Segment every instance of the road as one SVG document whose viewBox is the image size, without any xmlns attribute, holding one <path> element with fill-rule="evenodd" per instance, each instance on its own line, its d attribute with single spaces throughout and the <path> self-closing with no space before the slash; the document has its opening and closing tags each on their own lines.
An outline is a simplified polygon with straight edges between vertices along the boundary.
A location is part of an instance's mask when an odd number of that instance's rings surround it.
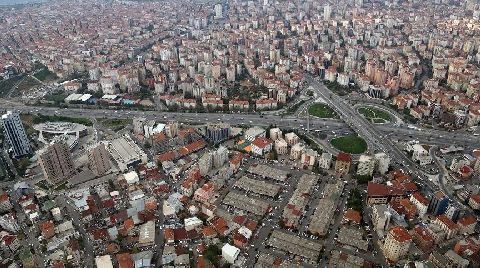
<svg viewBox="0 0 480 268">
<path fill-rule="evenodd" d="M 72 218 L 72 221 L 75 228 L 79 232 L 83 239 L 84 260 L 83 258 L 85 267 L 94 267 L 95 259 L 95 255 L 93 246 L 91 241 L 90 236 L 86 231 L 84 227 L 80 213 L 76 210 L 67 198 L 63 195 L 58 195 L 55 200 L 57 204 L 67 211 L 69 216 Z"/>
<path fill-rule="evenodd" d="M 33 249 L 33 255 L 35 266 L 41 268 L 45 267 L 45 258 L 44 254 L 36 254 L 43 252 L 42 248 L 38 240 L 38 234 L 39 232 L 35 222 L 31 227 L 27 225 L 27 221 L 29 221 L 21 206 L 18 201 L 22 195 L 17 191 L 12 191 L 11 196 L 11 201 L 15 211 L 18 224 L 21 229 L 25 235 L 24 239 L 20 240 L 21 245 L 25 248 Z"/>
<path fill-rule="evenodd" d="M 105 110 L 107 109 L 83 109 L 75 108 L 61 109 L 53 107 L 29 106 L 8 100 L 0 99 L 0 107 L 6 110 L 13 110 L 25 113 L 37 113 L 47 115 L 59 115 L 72 117 L 99 118 L 128 118 L 143 117 L 154 120 L 162 120 L 166 121 L 173 120 L 184 123 L 195 124 L 201 124 L 217 122 L 223 122 L 235 125 L 242 125 L 246 126 L 251 125 L 265 126 L 274 125 L 284 128 L 306 128 L 308 119 L 289 116 L 250 114 L 195 113 L 164 112 L 156 111 Z M 331 107 L 338 109 L 349 109 L 341 113 L 342 119 L 347 120 L 347 124 L 340 120 L 312 118 L 310 120 L 310 130 L 348 131 L 352 128 L 362 136 L 367 134 L 365 138 L 373 150 L 377 149 L 377 141 L 372 134 L 380 138 L 386 134 L 395 139 L 404 139 L 411 140 L 410 136 L 420 141 L 443 146 L 454 144 L 468 146 L 465 148 L 480 148 L 480 137 L 476 137 L 468 133 L 458 132 L 452 133 L 447 131 L 417 128 L 411 129 L 404 126 L 397 126 L 389 124 L 379 125 L 372 124 L 366 120 L 352 108 L 350 104 L 346 103 L 337 96 L 330 93 L 324 86 L 313 80 L 316 89 L 321 90 L 323 99 L 327 100 L 331 106 L 332 100 L 324 96 L 332 95 L 335 103 L 341 103 Z"/>
<path fill-rule="evenodd" d="M 427 192 L 431 193 L 445 188 L 443 183 L 436 184 L 430 180 L 429 175 L 422 170 L 403 152 L 397 147 L 392 138 L 396 138 L 400 135 L 406 135 L 413 139 L 418 138 L 427 139 L 432 144 L 440 144 L 444 146 L 455 144 L 456 145 L 466 145 L 466 143 L 473 143 L 476 148 L 480 139 L 467 133 L 452 133 L 440 130 L 401 128 L 396 127 L 393 129 L 388 125 L 381 126 L 373 125 L 357 112 L 350 104 L 345 102 L 342 98 L 330 92 L 324 85 L 313 79 L 306 77 L 316 92 L 326 100 L 327 104 L 337 111 L 341 118 L 361 136 L 364 138 L 369 146 L 369 151 L 373 153 L 382 151 L 388 154 L 391 159 L 391 163 L 401 167 L 411 175 L 421 181 L 424 185 L 428 186 Z M 440 172 L 440 181 L 444 181 L 445 173 Z M 439 171 L 444 165 L 439 164 Z M 394 129 L 395 133 L 388 132 Z M 462 204 L 457 201 L 455 203 Z"/>
</svg>

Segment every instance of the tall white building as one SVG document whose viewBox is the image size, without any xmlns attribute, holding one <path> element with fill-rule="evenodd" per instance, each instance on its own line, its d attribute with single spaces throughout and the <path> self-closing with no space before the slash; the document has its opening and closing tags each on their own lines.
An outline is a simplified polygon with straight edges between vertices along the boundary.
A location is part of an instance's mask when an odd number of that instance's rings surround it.
<svg viewBox="0 0 480 268">
<path fill-rule="evenodd" d="M 204 176 L 210 171 L 212 167 L 213 159 L 212 154 L 209 152 L 207 152 L 199 159 L 198 164 L 200 172 L 201 175 Z"/>
<path fill-rule="evenodd" d="M 215 14 L 215 19 L 219 19 L 223 18 L 223 6 L 220 4 L 216 4 L 214 8 Z"/>
<path fill-rule="evenodd" d="M 387 205 L 375 205 L 374 207 L 373 205 L 372 216 L 372 222 L 377 233 L 379 237 L 383 237 L 385 232 L 388 228 L 389 224 L 390 226 L 391 214 L 389 208 Z"/>
<path fill-rule="evenodd" d="M 278 139 L 282 138 L 282 131 L 278 128 L 271 128 L 269 132 L 269 136 L 272 141 L 276 141 Z"/>
<path fill-rule="evenodd" d="M 6 139 L 8 143 L 13 151 L 13 156 L 17 158 L 29 154 L 31 151 L 29 141 L 22 123 L 20 118 L 18 114 L 10 111 L 9 110 L 6 114 L 2 115 L 2 124 Z"/>
<path fill-rule="evenodd" d="M 222 146 L 220 146 L 213 154 L 213 166 L 216 168 L 220 168 L 225 163 L 228 158 L 228 150 L 226 147 Z"/>
<path fill-rule="evenodd" d="M 386 258 L 393 262 L 396 262 L 408 253 L 412 240 L 411 236 L 405 228 L 400 226 L 394 226 L 389 232 L 385 240 L 384 249 L 384 253 Z"/>
<path fill-rule="evenodd" d="M 359 160 L 357 168 L 357 174 L 361 176 L 372 176 L 375 166 L 375 161 L 373 157 L 365 155 L 361 155 L 359 159 Z"/>
<path fill-rule="evenodd" d="M 328 21 L 329 20 L 330 20 L 332 10 L 330 6 L 327 4 L 328 5 L 324 6 L 324 20 Z"/>
<path fill-rule="evenodd" d="M 383 174 L 387 173 L 389 168 L 390 162 L 390 158 L 387 154 L 383 153 L 379 153 L 375 154 L 375 163 L 376 169 L 378 173 Z"/>
</svg>

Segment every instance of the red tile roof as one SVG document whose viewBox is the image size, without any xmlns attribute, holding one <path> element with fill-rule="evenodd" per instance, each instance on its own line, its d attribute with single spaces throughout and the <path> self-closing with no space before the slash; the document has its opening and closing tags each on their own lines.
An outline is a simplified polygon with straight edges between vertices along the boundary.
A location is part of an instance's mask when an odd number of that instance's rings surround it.
<svg viewBox="0 0 480 268">
<path fill-rule="evenodd" d="M 357 211 L 352 209 L 348 209 L 345 214 L 344 217 L 346 219 L 350 221 L 352 221 L 358 224 L 362 223 L 361 222 L 362 217 L 360 213 L 360 212 Z"/>
<path fill-rule="evenodd" d="M 346 162 L 351 162 L 352 160 L 352 159 L 351 155 L 346 153 L 340 152 L 339 154 L 338 152 L 337 158 L 336 156 L 337 161 Z"/>
<path fill-rule="evenodd" d="M 268 139 L 263 137 L 258 137 L 251 143 L 254 145 L 259 148 L 264 148 L 273 143 Z"/>
<path fill-rule="evenodd" d="M 131 257 L 130 253 L 124 253 L 120 254 L 117 254 L 116 257 L 117 261 L 119 265 L 119 268 L 134 268 L 134 263 Z"/>
<path fill-rule="evenodd" d="M 470 196 L 470 200 L 471 199 L 475 202 L 479 204 L 480 204 L 480 194 L 476 194 L 478 195 L 474 195 Z"/>
<path fill-rule="evenodd" d="M 473 215 L 469 215 L 464 217 L 459 220 L 458 219 L 458 224 L 462 226 L 467 226 L 478 223 L 477 222 L 477 218 Z"/>
<path fill-rule="evenodd" d="M 399 196 L 404 195 L 404 192 L 400 190 L 393 187 L 382 184 L 372 182 L 368 182 L 368 183 L 367 189 L 368 197 L 372 197 L 393 196 Z"/>
<path fill-rule="evenodd" d="M 422 204 L 426 206 L 430 205 L 429 204 L 429 200 L 424 196 L 420 193 L 418 192 L 414 192 L 412 195 L 414 199 L 415 199 Z"/>
<path fill-rule="evenodd" d="M 424 241 L 431 242 L 429 241 L 433 241 L 433 237 L 432 236 L 426 229 L 419 226 L 416 226 L 414 229 L 414 233 L 420 238 Z"/>
<path fill-rule="evenodd" d="M 448 229 L 453 230 L 451 229 L 456 229 L 458 226 L 449 218 L 444 214 L 440 214 L 442 215 L 438 215 L 437 218 L 439 220 L 445 225 L 446 225 Z"/>
<path fill-rule="evenodd" d="M 389 232 L 396 241 L 401 243 L 404 242 L 411 240 L 412 240 L 412 238 L 411 236 L 405 228 L 400 226 L 396 226 L 389 230 L 391 231 Z"/>
</svg>

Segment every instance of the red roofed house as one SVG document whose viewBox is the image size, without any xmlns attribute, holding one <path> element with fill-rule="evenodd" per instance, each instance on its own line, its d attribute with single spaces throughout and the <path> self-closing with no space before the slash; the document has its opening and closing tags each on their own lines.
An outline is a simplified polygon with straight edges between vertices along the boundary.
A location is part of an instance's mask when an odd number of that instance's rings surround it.
<svg viewBox="0 0 480 268">
<path fill-rule="evenodd" d="M 225 235 L 228 230 L 228 226 L 226 220 L 221 217 L 218 217 L 212 221 L 212 224 L 215 230 L 221 235 Z"/>
<path fill-rule="evenodd" d="M 134 268 L 134 263 L 131 257 L 130 253 L 123 253 L 121 254 L 117 254 L 116 257 L 118 264 L 119 268 Z"/>
<path fill-rule="evenodd" d="M 4 234 L 6 235 L 0 236 L 0 249 L 3 251 L 9 250 L 12 252 L 10 253 L 15 253 L 21 245 L 19 240 L 15 235 L 5 234 L 5 232 L 1 232 L 0 235 Z"/>
<path fill-rule="evenodd" d="M 49 239 L 55 235 L 55 226 L 53 222 L 51 221 L 47 221 L 40 224 L 40 228 L 42 233 L 42 235 L 44 238 L 45 239 Z"/>
<path fill-rule="evenodd" d="M 360 225 L 362 217 L 360 212 L 357 211 L 352 209 L 348 209 L 345 214 L 344 216 L 344 220 L 346 221 L 353 222 Z"/>
<path fill-rule="evenodd" d="M 272 149 L 272 141 L 269 140 L 269 139 L 262 137 L 258 137 L 254 139 L 252 143 L 252 150 L 254 154 L 259 155 L 263 155 L 271 151 Z"/>
<path fill-rule="evenodd" d="M 409 199 L 405 198 L 404 198 L 399 201 L 399 202 L 404 208 L 406 213 L 405 214 L 405 215 L 408 220 L 412 220 L 416 217 L 417 211 L 416 207 Z"/>
<path fill-rule="evenodd" d="M 208 203 L 208 202 L 214 195 L 214 184 L 211 182 L 207 182 L 209 183 L 206 183 L 200 188 L 195 191 L 194 196 L 194 200 L 203 203 Z"/>
<path fill-rule="evenodd" d="M 230 160 L 230 167 L 234 172 L 238 170 L 238 169 L 241 165 L 243 161 L 244 156 L 243 153 L 236 153 Z"/>
<path fill-rule="evenodd" d="M 165 241 L 168 243 L 173 243 L 175 240 L 174 234 L 174 230 L 171 228 L 166 228 L 164 229 L 164 233 Z"/>
<path fill-rule="evenodd" d="M 465 180 L 470 178 L 473 174 L 474 173 L 474 169 L 471 167 L 467 165 L 465 165 L 460 168 L 459 167 L 458 173 L 460 177 L 461 180 Z"/>
<path fill-rule="evenodd" d="M 340 175 L 345 175 L 349 173 L 352 161 L 352 158 L 350 154 L 339 152 L 336 158 L 335 167 L 335 172 Z"/>
<path fill-rule="evenodd" d="M 474 195 L 470 196 L 470 198 L 468 202 L 469 205 L 474 209 L 480 209 L 480 195 L 478 194 L 476 195 Z"/>
<path fill-rule="evenodd" d="M 433 250 L 434 240 L 431 234 L 424 228 L 420 226 L 416 226 L 413 231 L 412 238 L 413 236 L 413 240 L 417 246 L 417 247 L 423 251 L 423 253 L 429 253 Z"/>
<path fill-rule="evenodd" d="M 460 240 L 456 243 L 453 250 L 458 254 L 461 255 L 465 255 L 470 256 L 478 254 L 480 250 L 480 240 L 479 240 L 475 238 L 468 238 Z"/>
<path fill-rule="evenodd" d="M 410 202 L 414 205 L 416 206 L 419 218 L 420 217 L 424 217 L 427 212 L 429 204 L 429 200 L 420 193 L 419 192 L 415 192 L 411 195 L 410 200 Z"/>
<path fill-rule="evenodd" d="M 236 246 L 240 248 L 244 248 L 247 244 L 248 243 L 248 239 L 244 236 L 238 232 L 235 232 L 233 236 L 234 244 Z"/>
<path fill-rule="evenodd" d="M 216 237 L 217 234 L 214 228 L 210 226 L 207 226 L 202 229 L 202 233 L 204 238 L 212 238 Z"/>
<path fill-rule="evenodd" d="M 457 224 L 458 224 L 459 229 L 459 233 L 466 235 L 470 235 L 474 233 L 475 233 L 475 227 L 477 224 L 477 218 L 473 215 L 468 215 L 458 220 Z"/>
<path fill-rule="evenodd" d="M 257 227 L 258 223 L 253 220 L 251 220 L 249 219 L 245 225 L 245 227 L 246 227 L 253 232 L 254 231 L 258 228 Z"/>
<path fill-rule="evenodd" d="M 13 208 L 11 202 L 10 202 L 8 194 L 5 192 L 1 194 L 0 195 L 0 212 L 4 212 L 12 209 Z"/>
<path fill-rule="evenodd" d="M 435 224 L 445 231 L 447 235 L 446 238 L 447 240 L 450 239 L 457 234 L 458 230 L 458 225 L 456 224 L 449 218 L 444 214 L 440 214 L 442 215 L 438 215 L 434 222 L 434 224 Z"/>
</svg>

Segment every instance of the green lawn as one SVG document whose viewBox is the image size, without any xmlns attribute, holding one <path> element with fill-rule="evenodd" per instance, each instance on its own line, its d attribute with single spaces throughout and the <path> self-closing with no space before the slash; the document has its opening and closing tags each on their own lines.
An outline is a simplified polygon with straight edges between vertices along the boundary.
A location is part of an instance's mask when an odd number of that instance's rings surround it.
<svg viewBox="0 0 480 268">
<path fill-rule="evenodd" d="M 356 135 L 350 135 L 341 137 L 333 139 L 332 138 L 331 144 L 337 149 L 344 152 L 354 154 L 359 154 L 365 152 L 367 148 L 367 145 L 364 139 Z"/>
<path fill-rule="evenodd" d="M 331 118 L 336 117 L 336 114 L 334 110 L 325 104 L 319 103 L 315 103 L 308 108 L 308 113 L 313 116 L 315 116 L 321 118 Z"/>
<path fill-rule="evenodd" d="M 34 75 L 37 79 L 38 79 L 45 82 L 46 81 L 52 81 L 57 79 L 58 77 L 54 73 L 50 71 L 45 67 L 43 69 Z"/>
<path fill-rule="evenodd" d="M 10 91 L 13 86 L 23 78 L 23 75 L 19 75 L 21 76 L 16 76 L 12 78 L 5 80 L 1 80 L 0 83 L 0 96 L 4 96 Z"/>
<path fill-rule="evenodd" d="M 102 119 L 97 119 L 97 120 L 102 127 L 107 128 L 114 130 L 120 129 L 130 124 L 132 124 L 132 119 L 112 119 L 100 118 Z"/>
<path fill-rule="evenodd" d="M 30 76 L 28 76 L 19 84 L 16 91 L 14 92 L 13 93 L 14 96 L 19 96 L 21 92 L 27 91 L 34 87 L 39 86 L 42 84 Z"/>
<path fill-rule="evenodd" d="M 358 112 L 368 119 L 374 123 L 383 123 L 390 122 L 391 120 L 390 114 L 382 110 L 371 107 L 362 107 L 358 109 Z"/>
<path fill-rule="evenodd" d="M 48 101 L 54 102 L 57 104 L 63 103 L 65 98 L 69 96 L 70 93 L 68 93 L 62 90 L 59 91 L 53 92 L 52 92 L 48 94 L 43 98 Z"/>
</svg>

